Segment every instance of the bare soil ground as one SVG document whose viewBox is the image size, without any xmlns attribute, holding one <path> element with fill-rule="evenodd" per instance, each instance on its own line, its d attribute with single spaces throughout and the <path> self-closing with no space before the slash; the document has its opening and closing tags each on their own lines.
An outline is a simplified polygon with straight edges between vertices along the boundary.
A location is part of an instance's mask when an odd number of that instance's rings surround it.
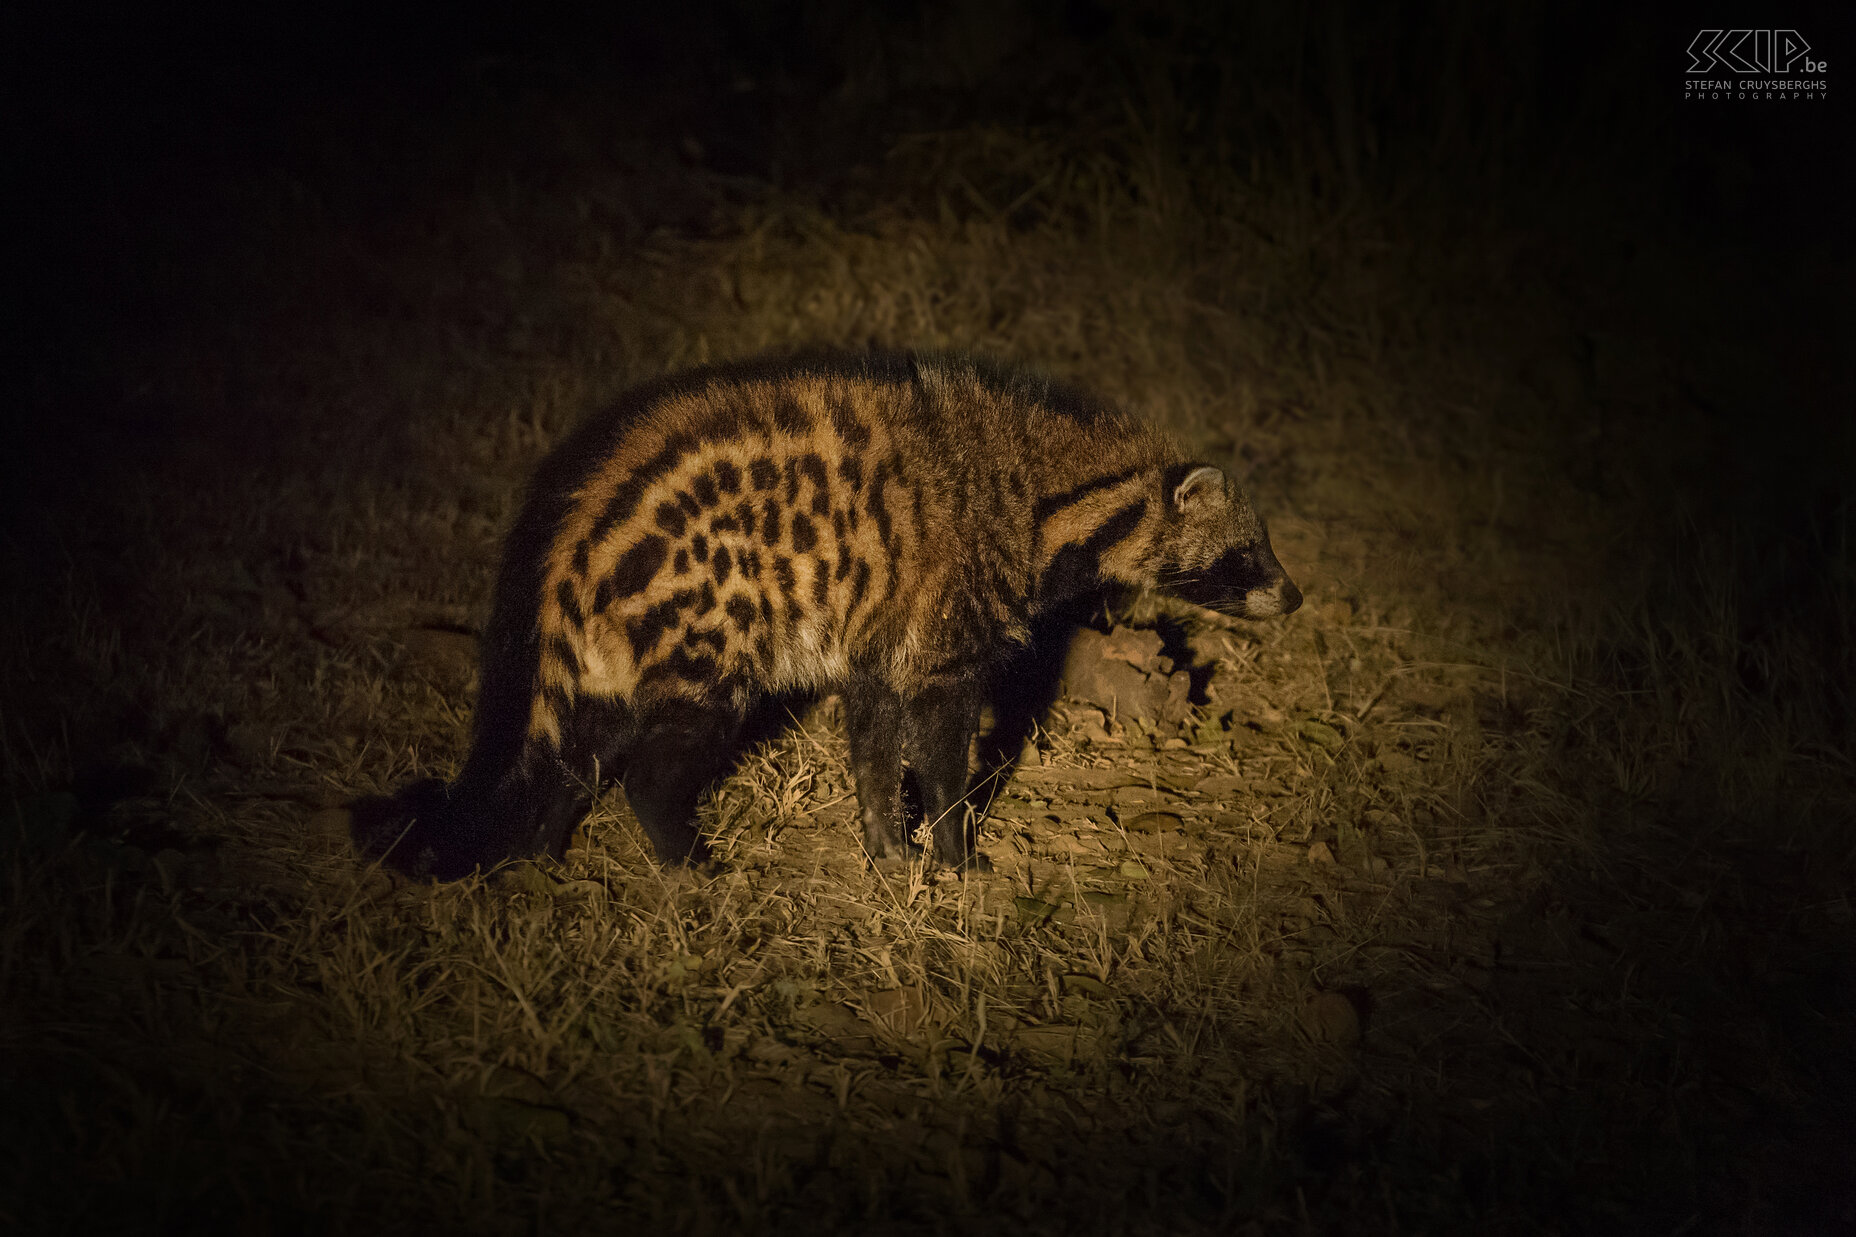
<svg viewBox="0 0 1856 1237">
<path fill-rule="evenodd" d="M 24 1232 L 598 1231 L 1363 1232 L 1843 1232 L 1855 1225 L 1856 1031 L 1849 515 L 1828 442 L 1750 430 L 1775 406 L 1847 397 L 1847 367 L 1809 335 L 1712 316 L 1689 296 L 1682 253 L 1600 217 L 1564 235 L 1523 214 L 1483 223 L 1449 195 L 1343 192 L 1342 166 L 1228 165 L 1180 147 L 1177 116 L 1134 108 L 1087 143 L 1037 127 L 917 126 L 831 183 L 717 166 L 716 140 L 671 142 L 595 92 L 482 90 L 475 127 L 389 120 L 318 163 L 198 188 L 219 214 L 165 219 L 139 197 L 135 278 L 95 363 L 22 406 L 72 423 L 14 492 L 0 670 L 0 1225 Z M 659 870 L 616 792 L 590 816 L 565 864 L 520 864 L 454 885 L 407 884 L 355 858 L 344 803 L 459 766 L 497 541 L 534 463 L 580 412 L 629 383 L 691 363 L 816 342 L 969 348 L 1032 363 L 1131 403 L 1243 477 L 1309 603 L 1295 616 L 1246 626 L 1141 597 L 1099 615 L 1062 695 L 996 778 L 981 834 L 994 874 L 878 876 L 862 864 L 835 702 L 799 700 L 704 806 L 716 873 Z M 1189 713 L 1144 717 L 1085 685 L 1102 667 L 1193 676 Z M 1780 283 L 1759 253 L 1715 255 L 1756 290 Z M 1847 252 L 1812 255 L 1829 286 L 1852 286 Z"/>
</svg>

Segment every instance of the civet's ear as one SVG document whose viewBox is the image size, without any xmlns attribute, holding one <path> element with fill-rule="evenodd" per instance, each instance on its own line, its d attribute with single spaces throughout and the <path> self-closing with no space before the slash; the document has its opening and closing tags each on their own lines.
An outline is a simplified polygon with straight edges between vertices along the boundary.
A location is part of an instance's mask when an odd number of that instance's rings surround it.
<svg viewBox="0 0 1856 1237">
<path fill-rule="evenodd" d="M 1173 490 L 1172 501 L 1174 506 L 1181 514 L 1191 514 L 1208 510 L 1228 502 L 1228 483 L 1225 474 L 1218 468 L 1207 465 L 1200 465 L 1192 468 Z"/>
</svg>

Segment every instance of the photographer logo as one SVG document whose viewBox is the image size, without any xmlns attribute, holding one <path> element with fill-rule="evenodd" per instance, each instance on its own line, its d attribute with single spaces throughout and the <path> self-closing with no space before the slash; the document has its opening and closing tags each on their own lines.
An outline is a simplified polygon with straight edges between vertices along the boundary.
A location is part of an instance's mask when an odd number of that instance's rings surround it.
<svg viewBox="0 0 1856 1237">
<path fill-rule="evenodd" d="M 1683 99 L 1701 101 L 1812 101 L 1828 97 L 1827 60 L 1816 55 L 1808 41 L 1795 29 L 1730 29 L 1710 28 L 1700 30 L 1687 46 L 1688 62 Z"/>
</svg>

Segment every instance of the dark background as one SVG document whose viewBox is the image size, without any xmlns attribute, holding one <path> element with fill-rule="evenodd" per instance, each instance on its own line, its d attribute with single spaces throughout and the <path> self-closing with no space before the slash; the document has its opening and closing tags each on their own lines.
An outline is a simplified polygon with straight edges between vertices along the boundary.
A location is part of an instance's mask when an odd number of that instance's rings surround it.
<svg viewBox="0 0 1856 1237">
<path fill-rule="evenodd" d="M 24 423 L 39 433 L 64 420 L 48 409 L 78 401 L 88 424 L 108 415 L 112 351 L 175 314 L 188 266 L 240 243 L 242 187 L 285 179 L 360 230 L 417 210 L 423 193 L 492 175 L 545 177 L 546 138 L 520 131 L 540 98 L 597 99 L 608 123 L 656 142 L 666 158 L 799 190 L 835 207 L 856 205 L 855 173 L 909 131 L 985 124 L 1066 126 L 1078 144 L 1143 90 L 1144 56 L 1170 60 L 1184 107 L 1208 106 L 1201 138 L 1221 140 L 1232 161 L 1350 140 L 1338 127 L 1334 82 L 1372 133 L 1344 162 L 1349 189 L 1406 193 L 1414 183 L 1470 213 L 1553 229 L 1597 266 L 1626 259 L 1631 245 L 1679 250 L 1696 271 L 1683 296 L 1804 336 L 1834 337 L 1840 290 L 1815 279 L 1804 255 L 1845 241 L 1850 133 L 1834 69 L 1828 100 L 1733 105 L 1680 99 L 1695 16 L 1572 5 L 1510 9 L 1498 22 L 1446 3 L 1411 6 L 1394 15 L 1336 5 L 1227 12 L 1217 5 L 1116 6 L 1054 0 L 999 8 L 996 38 L 968 59 L 922 34 L 964 11 L 929 4 L 863 5 L 689 3 L 647 13 L 321 6 L 13 6 L 5 17 L 4 103 L 13 194 L 13 376 L 31 391 Z M 1804 32 L 1814 56 L 1834 63 L 1848 14 L 1827 4 L 1772 17 Z M 1840 418 L 1807 397 L 1782 413 L 1806 440 Z M 860 71 L 878 83 L 834 107 L 827 100 Z M 645 198 L 638 208 L 676 222 L 677 205 Z M 1748 266 L 1773 282 L 1748 289 Z M 1447 129 L 1461 149 L 1438 146 Z"/>
<path fill-rule="evenodd" d="M 1427 4 L 1227 11 L 1227 6 L 1018 3 L 959 27 L 991 36 L 939 42 L 953 6 L 818 4 L 665 4 L 647 15 L 308 5 L 149 8 L 22 3 L 0 18 L 8 196 L 4 510 L 14 554 L 3 589 L 31 599 L 75 564 L 114 562 L 95 521 L 129 473 L 213 478 L 278 467 L 392 476 L 422 449 L 393 410 L 278 397 L 299 379 L 267 372 L 261 401 L 240 399 L 238 365 L 304 322 L 338 322 L 352 307 L 413 322 L 421 312 L 368 283 L 367 253 L 421 242 L 420 219 L 436 198 L 509 186 L 531 203 L 616 160 L 632 188 L 613 231 L 631 237 L 725 233 L 712 187 L 747 197 L 777 191 L 840 217 L 923 190 L 887 156 L 910 133 L 1033 128 L 1084 152 L 1134 107 L 1173 107 L 1182 162 L 1292 168 L 1322 200 L 1394 203 L 1441 233 L 1510 234 L 1576 317 L 1630 322 L 1626 338 L 1678 360 L 1677 398 L 1640 414 L 1593 488 L 1616 498 L 1611 541 L 1730 576 L 1744 616 L 1727 634 L 1736 692 L 1785 712 L 1845 773 L 1853 734 L 1848 628 L 1852 381 L 1850 122 L 1843 77 L 1856 37 L 1847 5 L 1672 16 L 1600 6 Z M 1832 1232 L 1851 1215 L 1835 1149 L 1849 1144 L 1850 1071 L 1801 1032 L 1819 1090 L 1778 1104 L 1754 1161 L 1809 1159 L 1805 1188 L 1779 1168 L 1755 1180 L 1797 1204 L 1747 1202 L 1745 1214 Z M 1830 65 L 1826 101 L 1684 102 L 1685 50 L 1703 22 L 1796 27 Z M 12 719 L 77 737 L 114 733 L 75 688 L 38 681 L 5 702 Z M 144 378 L 171 338 L 223 357 L 230 377 L 195 400 Z M 1848 1022 L 1852 974 L 1813 939 L 1787 938 L 1810 958 L 1798 1007 Z M 306 226 L 354 239 L 355 264 L 320 272 L 293 268 L 277 241 Z M 1746 925 L 1778 925 L 1793 897 L 1788 868 L 1739 906 Z M 1655 599 L 1661 621 L 1702 624 L 1715 592 L 1673 583 Z M 21 649 L 62 617 L 27 600 L 11 610 Z M 36 785 L 89 793 L 75 757 Z M 1510 1232 L 1546 1194 L 1517 1193 Z M 1769 990 L 1751 981 L 1734 999 L 1756 1005 Z M 1710 1133 L 1729 1160 L 1739 1128 Z M 1691 803 L 1697 837 L 1719 822 Z M 1847 839 L 1824 843 L 1848 864 Z"/>
</svg>

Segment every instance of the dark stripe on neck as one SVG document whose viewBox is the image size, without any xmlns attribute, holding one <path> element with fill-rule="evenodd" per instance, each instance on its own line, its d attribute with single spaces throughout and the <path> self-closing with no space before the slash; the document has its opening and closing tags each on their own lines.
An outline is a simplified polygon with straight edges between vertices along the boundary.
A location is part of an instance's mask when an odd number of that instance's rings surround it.
<svg viewBox="0 0 1856 1237">
<path fill-rule="evenodd" d="M 1083 542 L 1066 545 L 1059 550 L 1039 581 L 1038 604 L 1044 606 L 1078 596 L 1103 586 L 1106 582 L 1101 573 L 1101 558 L 1106 551 L 1132 534 L 1146 517 L 1147 500 L 1142 498 L 1119 509 L 1092 532 Z"/>
<path fill-rule="evenodd" d="M 1040 524 L 1059 511 L 1076 503 L 1092 494 L 1121 484 L 1135 477 L 1141 470 L 1137 468 L 1130 468 L 1119 472 L 1093 478 L 1067 491 L 1039 498 L 1034 507 L 1034 521 Z"/>
</svg>

